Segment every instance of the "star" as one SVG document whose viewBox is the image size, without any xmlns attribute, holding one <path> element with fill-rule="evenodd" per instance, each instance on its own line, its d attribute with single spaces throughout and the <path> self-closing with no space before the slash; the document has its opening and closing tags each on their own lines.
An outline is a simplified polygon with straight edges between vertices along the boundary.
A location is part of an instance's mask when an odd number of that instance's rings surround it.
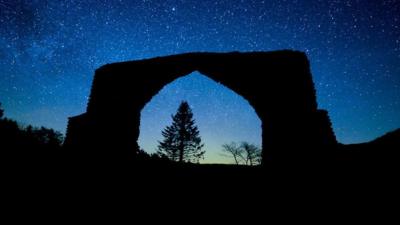
<svg viewBox="0 0 400 225">
<path fill-rule="evenodd" d="M 84 112 L 90 92 L 94 71 L 103 64 L 197 51 L 225 52 L 236 51 L 265 51 L 285 49 L 295 49 L 305 52 L 309 59 L 315 85 L 319 107 L 328 110 L 336 136 L 341 143 L 355 143 L 369 141 L 400 126 L 400 2 L 391 0 L 339 1 L 299 1 L 295 0 L 247 1 L 194 0 L 182 1 L 149 1 L 110 0 L 92 1 L 58 0 L 54 1 L 22 1 L 0 0 L 0 100 L 7 116 L 23 123 L 38 126 L 44 125 L 65 133 L 68 117 Z M 189 99 L 194 108 L 195 118 L 211 152 L 210 160 L 224 160 L 218 157 L 219 146 L 224 142 L 239 141 L 248 141 L 261 145 L 260 122 L 252 108 L 237 94 L 200 74 L 191 74 L 165 87 L 143 110 L 140 143 L 150 151 L 154 150 L 162 128 L 170 122 L 170 115 L 174 113 L 182 97 Z"/>
</svg>

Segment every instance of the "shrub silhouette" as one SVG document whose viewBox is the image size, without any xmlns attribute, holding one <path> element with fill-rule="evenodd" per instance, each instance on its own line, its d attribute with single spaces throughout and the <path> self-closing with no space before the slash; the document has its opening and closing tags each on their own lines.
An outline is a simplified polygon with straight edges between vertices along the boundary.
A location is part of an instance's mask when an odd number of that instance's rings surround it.
<svg viewBox="0 0 400 225">
<path fill-rule="evenodd" d="M 1 120 L 4 114 L 4 109 L 3 111 L 2 107 L 0 102 L 0 118 Z"/>
</svg>

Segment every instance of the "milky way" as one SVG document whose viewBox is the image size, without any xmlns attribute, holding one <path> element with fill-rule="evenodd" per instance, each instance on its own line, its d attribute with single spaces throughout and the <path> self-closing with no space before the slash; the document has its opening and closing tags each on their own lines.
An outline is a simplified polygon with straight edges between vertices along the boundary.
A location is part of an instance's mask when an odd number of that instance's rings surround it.
<svg viewBox="0 0 400 225">
<path fill-rule="evenodd" d="M 351 143 L 367 141 L 400 126 L 400 2 L 396 0 L 320 1 L 315 0 L 259 1 L 244 0 L 208 1 L 161 0 L 121 1 L 90 0 L 86 1 L 0 0 L 0 99 L 7 116 L 27 124 L 44 125 L 64 132 L 68 116 L 76 115 L 85 111 L 94 70 L 103 64 L 194 51 L 265 51 L 283 49 L 295 49 L 306 52 L 310 60 L 318 97 L 319 107 L 329 111 L 338 140 L 344 143 Z M 202 131 L 207 138 L 214 127 L 205 120 L 221 122 L 217 125 L 220 130 L 236 129 L 251 135 L 242 137 L 260 143 L 259 122 L 250 107 L 246 105 L 238 110 L 235 106 L 244 104 L 244 100 L 227 89 L 217 86 L 200 75 L 193 75 L 160 93 L 143 113 L 142 124 L 151 126 L 153 118 L 145 113 L 155 109 L 166 109 L 165 118 L 156 118 L 163 124 L 168 124 L 172 113 L 177 109 L 177 100 L 168 100 L 172 92 L 182 92 L 196 104 L 203 105 L 210 100 L 204 93 L 212 92 L 224 99 L 227 110 L 223 110 L 218 106 L 212 106 L 213 109 L 197 109 L 196 113 L 200 124 L 204 127 Z M 160 131 L 150 127 L 141 127 L 145 136 L 158 138 Z M 241 141 L 238 136 L 226 134 L 226 140 Z M 226 118 L 253 122 L 227 122 Z M 157 142 L 146 138 L 141 136 L 141 142 Z M 187 87 L 193 87 L 193 93 L 187 93 Z M 201 89 L 200 99 L 194 99 Z M 216 113 L 207 115 L 210 110 Z M 209 138 L 208 143 L 216 142 Z M 200 86 L 196 92 L 196 83 Z"/>
</svg>

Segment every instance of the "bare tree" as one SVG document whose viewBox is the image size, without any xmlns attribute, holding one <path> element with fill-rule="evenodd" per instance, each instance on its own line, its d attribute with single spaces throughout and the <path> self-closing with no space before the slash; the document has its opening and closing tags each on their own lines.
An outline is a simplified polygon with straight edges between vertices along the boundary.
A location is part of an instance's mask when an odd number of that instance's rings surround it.
<svg viewBox="0 0 400 225">
<path fill-rule="evenodd" d="M 255 144 L 250 144 L 247 142 L 242 142 L 241 144 L 241 148 L 243 152 L 244 152 L 246 165 L 248 165 L 252 166 L 258 164 L 258 162 L 260 162 L 261 153 L 261 149 L 254 145 Z"/>
<path fill-rule="evenodd" d="M 234 142 L 229 143 L 231 144 L 226 144 L 222 145 L 222 151 L 229 154 L 229 157 L 232 156 L 237 166 L 238 165 L 239 165 L 242 160 L 244 159 L 243 154 L 243 149 Z"/>
<path fill-rule="evenodd" d="M 228 153 L 229 157 L 232 157 L 237 165 L 243 164 L 252 166 L 255 165 L 260 165 L 261 163 L 261 149 L 255 145 L 247 142 L 243 142 L 239 145 L 234 142 L 229 143 L 231 144 L 226 144 L 222 145 L 222 150 L 224 153 Z"/>
</svg>

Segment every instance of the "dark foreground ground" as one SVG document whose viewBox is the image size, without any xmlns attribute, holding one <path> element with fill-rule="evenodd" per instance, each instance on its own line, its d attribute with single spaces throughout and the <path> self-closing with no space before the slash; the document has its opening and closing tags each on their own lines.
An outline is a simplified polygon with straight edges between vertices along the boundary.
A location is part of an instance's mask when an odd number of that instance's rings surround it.
<svg viewBox="0 0 400 225">
<path fill-rule="evenodd" d="M 52 154 L 48 152 L 39 155 L 40 149 L 33 151 L 20 151 L 1 149 L 3 153 L 1 159 L 1 202 L 4 207 L 2 214 L 11 216 L 13 222 L 25 219 L 31 221 L 39 220 L 64 221 L 73 218 L 73 223 L 88 217 L 91 222 L 100 219 L 114 211 L 128 216 L 129 220 L 139 224 L 143 224 L 139 218 L 144 216 L 146 221 L 159 220 L 165 221 L 179 217 L 184 214 L 190 218 L 189 223 L 203 219 L 203 223 L 214 221 L 210 215 L 225 219 L 245 219 L 245 224 L 252 224 L 258 221 L 269 221 L 273 218 L 283 221 L 290 219 L 296 221 L 300 218 L 315 219 L 322 217 L 324 222 L 339 218 L 341 223 L 351 217 L 355 223 L 363 218 L 369 220 L 370 216 L 378 215 L 380 225 L 384 219 L 398 218 L 399 186 L 399 136 L 398 132 L 372 142 L 358 145 L 340 145 L 329 158 L 302 160 L 273 160 L 260 167 L 252 167 L 229 165 L 213 165 L 179 164 L 154 160 L 142 160 L 114 162 L 107 160 L 82 159 L 77 155 Z M 120 217 L 111 217 L 114 224 Z"/>
<path fill-rule="evenodd" d="M 32 163 L 7 165 L 2 181 L 3 205 L 13 213 L 17 212 L 13 219 L 28 218 L 31 222 L 33 218 L 48 219 L 55 216 L 57 222 L 73 218 L 73 223 L 89 216 L 89 221 L 100 220 L 111 213 L 117 211 L 117 217 L 110 217 L 114 222 L 124 214 L 131 221 L 141 225 L 143 220 L 160 222 L 168 224 L 176 219 L 176 215 L 184 214 L 191 221 L 207 223 L 217 217 L 226 220 L 244 220 L 246 225 L 274 219 L 281 221 L 299 221 L 300 218 L 332 220 L 342 218 L 348 221 L 349 217 L 357 220 L 377 214 L 382 209 L 385 213 L 385 219 L 391 215 L 397 216 L 396 207 L 398 200 L 399 182 L 398 163 L 392 160 L 385 162 L 347 159 L 338 161 L 302 162 L 272 162 L 262 167 L 251 167 L 227 165 L 203 165 L 164 163 L 148 161 L 131 164 L 102 162 L 93 163 L 72 161 L 56 161 L 38 164 Z"/>
<path fill-rule="evenodd" d="M 37 208 L 39 203 L 55 209 L 66 206 L 83 210 L 98 206 L 106 207 L 121 206 L 121 202 L 134 207 L 145 207 L 149 210 L 168 210 L 176 203 L 185 208 L 207 202 L 207 209 L 218 203 L 228 203 L 232 207 L 252 206 L 256 205 L 291 206 L 295 204 L 297 210 L 310 204 L 321 209 L 328 205 L 337 209 L 348 208 L 350 212 L 363 205 L 376 208 L 388 207 L 394 209 L 392 205 L 398 204 L 399 180 L 400 165 L 399 160 L 399 131 L 369 143 L 354 145 L 340 145 L 329 158 L 302 160 L 272 160 L 262 166 L 254 167 L 227 165 L 214 165 L 180 164 L 149 159 L 113 162 L 107 159 L 97 160 L 90 158 L 82 159 L 73 155 L 53 154 L 39 154 L 35 150 L 33 155 L 22 151 L 17 154 L 9 154 L 2 158 L 2 171 L 1 182 L 3 202 L 7 202 L 8 207 L 26 206 L 30 209 Z"/>
<path fill-rule="evenodd" d="M 24 189 L 53 186 L 62 189 L 76 190 L 87 188 L 94 190 L 118 190 L 153 189 L 163 192 L 167 190 L 200 188 L 204 191 L 227 191 L 237 189 L 257 191 L 273 188 L 305 189 L 318 187 L 330 189 L 335 188 L 345 188 L 360 187 L 367 188 L 384 186 L 391 188 L 397 186 L 399 175 L 399 163 L 392 161 L 367 161 L 343 160 L 341 161 L 299 162 L 272 162 L 268 165 L 258 166 L 215 165 L 162 163 L 149 161 L 143 162 L 136 162 L 132 164 L 101 162 L 95 163 L 57 162 L 23 165 L 19 164 L 9 165 L 4 170 L 5 176 L 11 182 L 6 182 Z"/>
</svg>

